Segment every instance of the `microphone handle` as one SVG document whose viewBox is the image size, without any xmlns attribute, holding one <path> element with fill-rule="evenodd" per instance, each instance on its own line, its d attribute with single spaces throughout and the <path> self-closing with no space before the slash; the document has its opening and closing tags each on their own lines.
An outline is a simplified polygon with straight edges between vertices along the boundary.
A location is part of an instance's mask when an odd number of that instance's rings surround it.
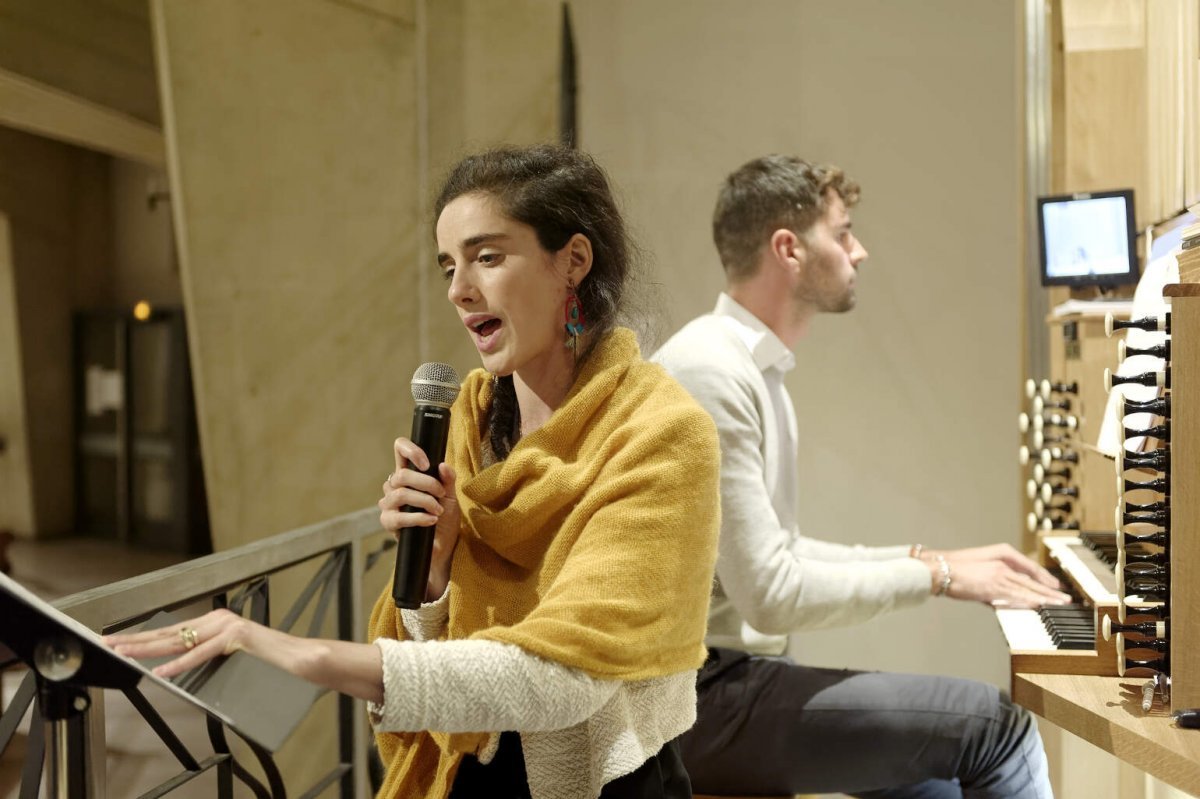
<svg viewBox="0 0 1200 799">
<path fill-rule="evenodd" d="M 392 594 L 396 608 L 417 609 L 424 600 L 427 589 L 436 526 L 402 528 L 398 536 Z M 450 409 L 434 405 L 417 405 L 414 409 L 412 428 L 412 441 L 424 451 L 429 460 L 429 469 L 420 471 L 439 480 L 438 465 L 444 461 L 450 423 Z M 421 507 L 405 506 L 404 512 L 426 512 Z"/>
</svg>

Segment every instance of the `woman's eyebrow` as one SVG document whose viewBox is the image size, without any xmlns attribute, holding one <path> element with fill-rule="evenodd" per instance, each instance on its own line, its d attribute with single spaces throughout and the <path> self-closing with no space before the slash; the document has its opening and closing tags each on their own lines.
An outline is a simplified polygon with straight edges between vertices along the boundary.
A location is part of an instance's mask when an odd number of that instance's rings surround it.
<svg viewBox="0 0 1200 799">
<path fill-rule="evenodd" d="M 463 239 L 459 247 L 464 250 L 476 247 L 482 244 L 494 241 L 508 239 L 510 235 L 503 233 L 483 233 Z M 440 266 L 445 266 L 453 261 L 452 256 L 445 252 L 439 252 L 437 256 L 437 261 Z"/>
</svg>

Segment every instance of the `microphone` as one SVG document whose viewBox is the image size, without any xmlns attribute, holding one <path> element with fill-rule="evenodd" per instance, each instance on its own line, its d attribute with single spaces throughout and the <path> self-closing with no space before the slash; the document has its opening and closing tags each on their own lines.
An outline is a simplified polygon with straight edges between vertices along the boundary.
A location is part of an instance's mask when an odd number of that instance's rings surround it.
<svg viewBox="0 0 1200 799">
<path fill-rule="evenodd" d="M 445 458 L 450 419 L 450 407 L 460 391 L 460 379 L 453 368 L 443 363 L 425 363 L 415 371 L 411 385 L 414 406 L 411 440 L 424 451 L 429 461 L 429 468 L 422 472 L 439 480 L 438 466 Z M 398 538 L 392 593 L 396 608 L 416 609 L 421 605 L 426 593 L 435 532 L 435 526 L 423 527 L 416 526 L 401 529 Z M 405 505 L 404 512 L 424 512 L 421 508 Z"/>
</svg>

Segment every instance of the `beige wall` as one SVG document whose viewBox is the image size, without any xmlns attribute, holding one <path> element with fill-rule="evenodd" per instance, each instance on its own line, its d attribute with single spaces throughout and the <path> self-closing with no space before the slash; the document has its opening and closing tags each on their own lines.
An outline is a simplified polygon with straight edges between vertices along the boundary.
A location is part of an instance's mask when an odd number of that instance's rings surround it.
<svg viewBox="0 0 1200 799">
<path fill-rule="evenodd" d="M 158 123 L 159 111 L 149 26 L 149 13 L 147 0 L 0 0 L 0 67 L 149 123 Z"/>
<path fill-rule="evenodd" d="M 27 536 L 34 527 L 34 510 L 21 361 L 18 310 L 16 300 L 14 263 L 12 254 L 10 225 L 7 216 L 0 212 L 0 437 L 5 440 L 0 456 L 0 530 L 18 531 Z"/>
<path fill-rule="evenodd" d="M 424 360 L 447 360 L 464 373 L 479 361 L 449 306 L 432 257 L 428 211 L 434 186 L 450 163 L 468 151 L 491 143 L 553 139 L 557 114 L 558 4 L 541 0 L 498 6 L 478 0 L 357 6 L 320 0 L 209 4 L 163 0 L 155 4 L 175 212 L 215 547 L 222 549 L 371 504 L 391 463 L 390 441 L 410 427 L 412 371 Z M 498 60 L 491 46 L 501 39 L 510 55 Z"/>
<path fill-rule="evenodd" d="M 80 308 L 103 307 L 124 299 L 120 286 L 143 280 L 123 273 L 121 264 L 133 262 L 135 271 L 148 272 L 148 226 L 138 219 L 137 204 L 145 208 L 145 196 L 118 179 L 115 188 L 110 174 L 131 175 L 103 154 L 0 127 L 0 211 L 10 216 L 12 247 L 12 285 L 20 350 L 19 375 L 14 388 L 24 393 L 26 427 L 12 438 L 27 441 L 28 491 L 32 496 L 33 512 L 0 521 L 22 535 L 59 535 L 73 532 L 71 313 Z M 15 80 L 31 79 L 46 92 L 59 92 L 95 105 L 87 120 L 93 125 L 111 111 L 153 124 L 159 117 L 147 4 L 142 0 L 114 0 L 100 4 L 84 0 L 0 0 L 0 70 Z M 71 132 L 67 140 L 79 132 L 69 119 L 64 121 Z M 163 297 L 173 294 L 164 284 Z"/>
<path fill-rule="evenodd" d="M 113 159 L 110 164 L 110 185 L 112 213 L 112 302 L 121 308 L 132 308 L 137 301 L 145 300 L 156 306 L 182 306 L 183 298 L 172 226 L 170 200 L 167 176 L 163 170 L 130 161 Z"/>
<path fill-rule="evenodd" d="M 436 269 L 430 210 L 445 173 L 464 155 L 492 146 L 557 140 L 561 3 L 549 0 L 418 0 L 422 23 L 419 33 L 426 79 L 420 81 L 426 121 L 418 130 L 421 178 L 419 194 L 422 205 L 416 233 L 419 250 L 413 267 L 421 289 L 421 360 L 439 360 L 453 365 L 462 376 L 479 365 L 479 356 L 446 299 L 446 286 Z"/>
<path fill-rule="evenodd" d="M 950 547 L 1019 540 L 1014 420 L 1019 395 L 1020 283 L 1019 153 L 1020 106 L 1018 4 L 1002 2 L 975 4 L 967 15 L 956 0 L 902 4 L 875 0 L 764 0 L 735 6 L 718 0 L 593 0 L 573 3 L 580 57 L 581 141 L 612 171 L 641 242 L 652 255 L 666 295 L 670 330 L 710 307 L 723 281 L 708 233 L 712 204 L 722 177 L 747 159 L 769 152 L 787 152 L 842 165 L 865 186 L 854 226 L 872 255 L 863 268 L 858 309 L 846 316 L 821 318 L 799 350 L 798 367 L 789 380 L 801 422 L 804 529 L 821 537 L 874 544 L 922 541 L 928 546 Z M 986 608 L 938 600 L 860 627 L 800 636 L 795 649 L 810 663 L 948 673 L 1007 683 L 1007 655 L 993 616 Z"/>
<path fill-rule="evenodd" d="M 110 267 L 111 239 L 107 157 L 0 127 L 0 211 L 8 216 L 11 229 L 14 289 L 16 301 L 29 463 L 34 509 L 31 527 L 15 526 L 20 535 L 69 533 L 73 528 L 71 316 L 73 310 L 104 304 L 108 300 L 106 275 Z"/>
</svg>

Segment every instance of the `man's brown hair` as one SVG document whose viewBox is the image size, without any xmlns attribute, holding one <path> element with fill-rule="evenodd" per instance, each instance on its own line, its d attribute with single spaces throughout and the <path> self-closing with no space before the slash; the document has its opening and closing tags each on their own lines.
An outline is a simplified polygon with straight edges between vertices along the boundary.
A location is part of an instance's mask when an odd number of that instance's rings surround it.
<svg viewBox="0 0 1200 799">
<path fill-rule="evenodd" d="M 859 200 L 860 187 L 838 168 L 830 165 L 815 165 L 793 156 L 769 155 L 749 161 L 727 177 L 720 190 L 713 218 L 713 238 L 729 280 L 736 281 L 751 277 L 756 270 L 760 250 L 775 230 L 786 228 L 801 236 L 825 213 L 830 189 L 835 192 L 849 208 Z"/>
</svg>

